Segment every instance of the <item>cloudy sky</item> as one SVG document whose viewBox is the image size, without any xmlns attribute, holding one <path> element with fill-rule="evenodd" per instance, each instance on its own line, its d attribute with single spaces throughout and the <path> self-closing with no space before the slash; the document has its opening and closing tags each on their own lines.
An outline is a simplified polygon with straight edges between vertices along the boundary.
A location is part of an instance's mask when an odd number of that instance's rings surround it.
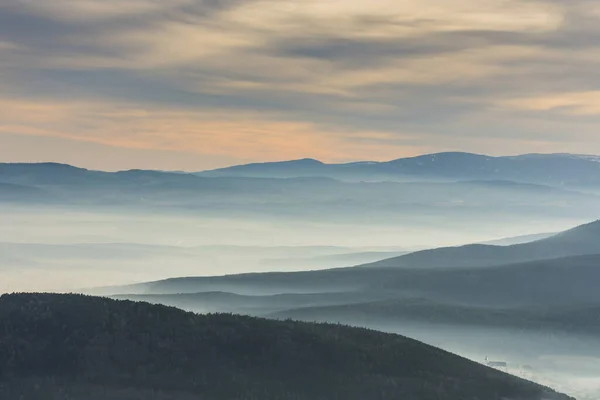
<svg viewBox="0 0 600 400">
<path fill-rule="evenodd" d="M 0 0 L 0 161 L 58 161 L 100 169 L 149 168 L 197 170 L 240 163 L 311 157 L 325 161 L 384 160 L 430 152 L 457 150 L 497 155 L 536 152 L 600 153 L 600 2 L 593 0 L 203 0 Z"/>
</svg>

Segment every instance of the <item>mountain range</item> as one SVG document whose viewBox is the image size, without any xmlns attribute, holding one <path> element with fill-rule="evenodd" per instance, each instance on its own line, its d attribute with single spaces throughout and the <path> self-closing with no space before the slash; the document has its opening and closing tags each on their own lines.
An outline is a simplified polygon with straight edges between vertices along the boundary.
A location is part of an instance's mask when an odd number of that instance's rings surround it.
<svg viewBox="0 0 600 400">
<path fill-rule="evenodd" d="M 338 323 L 402 334 L 477 360 L 489 355 L 505 362 L 515 371 L 524 364 L 533 366 L 533 379 L 577 396 L 581 400 L 596 400 L 600 394 L 594 383 L 598 375 L 600 355 L 600 295 L 596 283 L 600 281 L 600 220 L 530 242 L 513 245 L 473 245 L 420 251 L 370 264 L 324 270 L 281 273 L 259 273 L 206 277 L 184 277 L 117 287 L 100 288 L 93 292 L 116 298 L 163 304 L 201 313 L 229 312 L 280 320 Z"/>
<path fill-rule="evenodd" d="M 328 164 L 312 159 L 242 165 L 200 173 L 205 176 L 271 177 L 286 178 L 304 176 L 316 176 L 355 180 L 497 180 L 502 180 L 563 186 L 597 186 L 600 182 L 600 157 L 568 154 L 530 154 L 515 156 L 494 157 L 476 154 L 457 152 L 446 152 L 399 159 L 386 162 L 357 162 L 342 164 Z"/>
<path fill-rule="evenodd" d="M 510 362 L 530 362 L 542 371 L 547 357 L 599 358 L 600 304 L 600 220 L 558 233 L 526 235 L 489 242 L 482 239 L 529 233 L 557 231 L 600 216 L 599 158 L 564 154 L 492 157 L 461 153 L 442 153 L 380 163 L 326 164 L 313 160 L 258 164 L 194 173 L 134 170 L 117 172 L 92 171 L 61 164 L 0 164 L 0 210 L 13 228 L 0 230 L 0 272 L 17 282 L 37 273 L 57 282 L 85 275 L 89 281 L 107 273 L 124 283 L 135 277 L 140 283 L 84 291 L 113 299 L 63 295 L 13 295 L 0 298 L 0 398 L 19 398 L 15 388 L 28 396 L 80 396 L 104 388 L 98 398 L 139 399 L 239 398 L 241 392 L 249 399 L 411 398 L 418 391 L 418 399 L 539 399 L 541 393 L 554 400 L 552 392 L 481 391 L 470 378 L 487 379 L 474 370 L 435 389 L 429 384 L 447 370 L 422 371 L 405 379 L 408 364 L 417 365 L 427 345 L 396 365 L 384 356 L 392 336 L 370 333 L 358 343 L 350 339 L 364 330 L 289 321 L 341 323 L 408 335 L 478 361 L 490 353 Z M 475 238 L 470 245 L 430 248 L 445 243 L 464 243 L 465 231 Z M 199 376 L 189 372 L 191 366 L 206 371 L 226 359 L 224 366 Z M 50 244 L 39 241 L 48 227 L 59 237 Z M 302 372 L 322 364 L 332 373 L 309 375 Z M 271 379 L 274 373 L 258 361 L 268 359 L 284 386 Z M 239 271 L 292 270 L 300 271 L 222 275 Z M 564 359 L 555 369 L 573 370 L 575 363 Z M 427 359 L 444 369 L 448 358 Z M 265 338 L 275 342 L 276 354 L 266 349 Z M 356 354 L 367 366 L 360 368 L 348 354 Z M 39 221 L 28 230 L 21 228 L 23 220 Z M 239 238 L 268 246 L 241 245 Z M 332 365 L 320 358 L 339 354 Z M 587 390 L 585 400 L 599 398 L 593 391 Z M 463 351 L 481 343 L 475 355 Z M 160 305 L 206 314 L 198 316 Z M 426 248 L 413 236 L 426 238 Z M 109 347 L 108 358 L 98 352 Z M 504 230 L 513 224 L 523 230 Z M 292 235 L 287 244 L 277 240 Z"/>
<path fill-rule="evenodd" d="M 108 183 L 118 181 L 125 182 L 135 180 L 160 181 L 168 177 L 170 183 L 185 184 L 193 181 L 192 175 L 208 177 L 297 178 L 332 178 L 345 180 L 384 181 L 469 181 L 514 182 L 563 187 L 567 186 L 576 187 L 597 186 L 600 182 L 600 156 L 565 154 L 531 154 L 495 157 L 477 154 L 456 152 L 445 152 L 398 159 L 385 162 L 366 161 L 341 164 L 327 164 L 317 160 L 309 159 L 249 164 L 193 173 L 185 173 L 181 171 L 131 170 L 112 173 L 101 171 L 93 171 L 64 164 L 52 163 L 29 164 L 25 163 L 0 163 L 0 182 L 10 182 L 28 185 L 41 185 L 57 183 L 68 184 L 88 184 Z"/>
<path fill-rule="evenodd" d="M 470 321 L 524 328 L 538 326 L 549 329 L 561 325 L 571 330 L 593 334 L 597 330 L 600 299 L 597 283 L 600 279 L 600 220 L 533 242 L 508 246 L 475 245 L 422 251 L 365 265 L 325 270 L 282 273 L 261 273 L 208 277 L 185 277 L 119 287 L 97 289 L 96 293 L 114 295 L 118 298 L 140 300 L 171 305 L 190 310 L 237 312 L 261 316 L 301 316 L 305 319 L 331 320 L 338 310 L 340 318 L 353 313 L 358 316 L 366 310 L 385 310 L 384 314 L 395 308 L 399 319 L 415 319 L 424 309 L 437 310 L 455 310 L 444 316 L 440 312 L 424 313 L 440 323 Z M 557 314 L 548 313 L 555 307 L 570 311 Z M 578 315 L 573 321 L 567 315 Z M 530 319 L 530 324 L 524 324 L 523 319 Z M 487 318 L 481 318 L 487 311 Z"/>
<path fill-rule="evenodd" d="M 58 207 L 94 208 L 98 210 L 125 210 L 138 213 L 156 211 L 199 215 L 295 219 L 300 220 L 323 220 L 339 223 L 399 224 L 405 223 L 442 228 L 440 221 L 444 221 L 454 229 L 459 229 L 461 222 L 484 218 L 492 219 L 500 225 L 527 218 L 543 221 L 584 221 L 600 214 L 600 199 L 593 182 L 599 171 L 600 163 L 584 157 L 556 155 L 498 158 L 452 153 L 397 160 L 390 165 L 405 166 L 391 169 L 396 175 L 370 175 L 366 178 L 352 179 L 328 171 L 342 166 L 308 163 L 321 166 L 310 173 L 303 173 L 305 162 L 301 162 L 299 172 L 293 174 L 298 163 L 294 162 L 235 167 L 231 169 L 196 174 L 137 170 L 115 172 L 93 171 L 62 164 L 0 164 L 0 204 L 21 206 L 34 204 Z M 360 163 L 344 165 L 351 169 L 369 169 L 380 164 Z M 452 170 L 447 157 L 463 159 L 458 165 L 470 165 Z M 487 169 L 478 165 L 485 159 L 484 165 L 500 162 L 509 166 Z M 263 174 L 245 173 L 247 168 L 276 172 Z M 560 180 L 554 175 L 548 177 L 547 170 L 558 171 Z M 542 167 L 538 163 L 556 163 L 553 167 Z M 503 173 L 514 169 L 520 173 Z"/>
<path fill-rule="evenodd" d="M 296 320 L 336 322 L 363 326 L 402 323 L 409 321 L 442 325 L 457 325 L 465 327 L 482 327 L 539 332 L 572 333 L 596 336 L 600 334 L 600 305 L 589 305 L 583 304 L 559 307 L 538 305 L 533 307 L 493 308 L 437 302 L 425 299 L 411 298 L 405 299 L 382 300 L 362 303 L 299 308 L 272 313 L 270 317 L 281 319 L 291 318 Z"/>
</svg>

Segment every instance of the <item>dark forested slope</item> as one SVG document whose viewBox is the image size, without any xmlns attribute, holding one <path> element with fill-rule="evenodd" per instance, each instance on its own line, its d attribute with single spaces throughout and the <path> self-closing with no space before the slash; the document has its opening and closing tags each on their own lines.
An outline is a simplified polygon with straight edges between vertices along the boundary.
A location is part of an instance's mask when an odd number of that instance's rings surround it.
<svg viewBox="0 0 600 400">
<path fill-rule="evenodd" d="M 317 399 L 492 400 L 508 399 L 531 400 L 563 400 L 567 397 L 404 337 L 342 326 L 271 321 L 231 315 L 215 315 L 201 316 L 162 306 L 76 295 L 20 294 L 0 296 L 0 399 L 129 399 L 261 399 Z"/>
</svg>

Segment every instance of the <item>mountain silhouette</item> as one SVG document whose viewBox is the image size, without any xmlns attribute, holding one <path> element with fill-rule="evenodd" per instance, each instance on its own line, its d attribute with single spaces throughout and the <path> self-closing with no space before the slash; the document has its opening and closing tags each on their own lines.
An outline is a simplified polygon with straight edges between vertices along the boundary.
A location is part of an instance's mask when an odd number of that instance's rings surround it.
<svg viewBox="0 0 600 400">
<path fill-rule="evenodd" d="M 561 186 L 568 185 L 577 186 L 596 185 L 600 184 L 600 164 L 597 157 L 568 154 L 530 154 L 515 156 L 496 157 L 462 152 L 446 152 L 405 158 L 384 162 L 357 162 L 342 164 L 327 164 L 314 160 L 305 160 L 243 165 L 202 172 L 201 175 L 212 176 L 279 177 L 322 176 L 354 180 L 392 180 L 396 179 L 441 180 L 506 180 L 520 182 L 548 184 Z"/>
<path fill-rule="evenodd" d="M 455 247 L 440 248 L 416 252 L 405 255 L 384 260 L 366 265 L 372 267 L 442 268 L 457 267 L 489 266 L 581 255 L 600 253 L 600 221 L 595 221 L 588 224 L 582 225 L 567 231 L 546 238 L 531 242 L 507 246 L 500 246 L 477 244 Z"/>
<path fill-rule="evenodd" d="M 106 399 L 144 399 L 279 400 L 380 399 L 403 398 L 446 400 L 569 400 L 566 396 L 540 386 L 483 366 L 405 337 L 337 325 L 321 325 L 287 321 L 279 322 L 232 315 L 197 315 L 164 306 L 75 295 L 16 294 L 0 296 L 0 355 L 0 397 L 8 399 L 63 399 L 67 398 Z"/>
</svg>

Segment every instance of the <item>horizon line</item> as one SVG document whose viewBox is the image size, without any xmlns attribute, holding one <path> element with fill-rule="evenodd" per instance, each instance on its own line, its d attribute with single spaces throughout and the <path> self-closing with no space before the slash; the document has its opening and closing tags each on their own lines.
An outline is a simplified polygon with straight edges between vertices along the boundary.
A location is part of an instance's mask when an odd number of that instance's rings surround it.
<svg viewBox="0 0 600 400">
<path fill-rule="evenodd" d="M 411 156 L 398 158 L 385 161 L 363 160 L 358 160 L 339 163 L 332 163 L 324 162 L 315 158 L 307 157 L 287 160 L 267 161 L 258 161 L 240 164 L 235 164 L 222 167 L 203 170 L 169 170 L 155 169 L 133 168 L 112 171 L 103 169 L 97 169 L 82 167 L 74 164 L 55 161 L 26 161 L 6 162 L 0 161 L 0 165 L 51 165 L 69 167 L 90 171 L 114 173 L 121 172 L 139 171 L 189 174 L 225 170 L 231 168 L 257 165 L 280 164 L 307 161 L 312 161 L 324 165 L 334 166 L 339 165 L 348 165 L 365 163 L 378 164 L 384 164 L 402 160 L 407 160 L 430 156 L 445 155 L 451 154 L 477 156 L 491 158 L 508 158 L 532 156 L 564 156 L 587 157 L 597 157 L 600 161 L 600 155 L 592 154 L 583 154 L 563 152 L 559 153 L 523 153 L 494 156 L 486 154 L 461 151 L 440 151 L 442 152 L 427 153 Z"/>
</svg>

